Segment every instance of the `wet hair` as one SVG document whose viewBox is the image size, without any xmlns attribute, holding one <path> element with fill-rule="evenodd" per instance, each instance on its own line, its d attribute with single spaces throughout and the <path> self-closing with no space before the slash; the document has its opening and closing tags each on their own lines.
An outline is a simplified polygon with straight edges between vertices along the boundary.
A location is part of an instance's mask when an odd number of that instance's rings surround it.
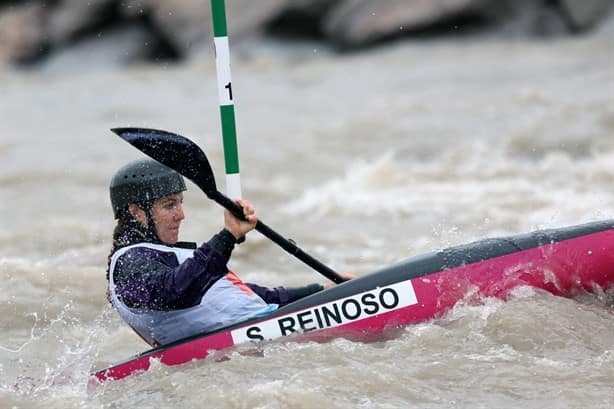
<svg viewBox="0 0 614 409">
<path fill-rule="evenodd" d="M 153 219 L 151 215 L 151 204 L 139 205 L 144 210 L 147 216 L 148 226 L 145 227 L 131 215 L 127 208 L 122 210 L 119 214 L 116 225 L 113 231 L 112 240 L 112 246 L 107 261 L 106 277 L 109 281 L 110 266 L 112 257 L 115 252 L 124 247 L 143 242 L 161 244 L 161 242 L 158 236 Z"/>
</svg>

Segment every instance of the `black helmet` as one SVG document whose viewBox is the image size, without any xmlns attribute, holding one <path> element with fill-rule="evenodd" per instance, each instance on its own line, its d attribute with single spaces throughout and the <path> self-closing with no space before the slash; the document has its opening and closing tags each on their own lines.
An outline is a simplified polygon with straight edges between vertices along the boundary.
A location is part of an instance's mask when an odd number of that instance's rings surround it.
<svg viewBox="0 0 614 409">
<path fill-rule="evenodd" d="M 118 170 L 113 177 L 110 184 L 110 197 L 115 218 L 118 219 L 122 212 L 129 204 L 134 203 L 149 206 L 157 199 L 162 197 L 181 192 L 186 190 L 184 179 L 180 174 L 152 159 L 143 159 L 129 163 Z"/>
</svg>

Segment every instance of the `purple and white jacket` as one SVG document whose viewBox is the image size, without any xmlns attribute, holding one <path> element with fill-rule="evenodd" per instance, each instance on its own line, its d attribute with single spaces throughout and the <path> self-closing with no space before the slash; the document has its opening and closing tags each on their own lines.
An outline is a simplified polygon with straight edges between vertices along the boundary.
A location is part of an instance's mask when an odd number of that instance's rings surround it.
<svg viewBox="0 0 614 409">
<path fill-rule="evenodd" d="M 162 345 L 197 334 L 210 331 L 252 317 L 268 313 L 276 308 L 321 290 L 322 286 L 318 284 L 295 288 L 278 287 L 269 288 L 250 283 L 245 283 L 227 268 L 227 263 L 235 243 L 234 237 L 226 229 L 196 249 L 194 244 L 190 248 L 180 245 L 170 246 L 158 243 L 139 242 L 116 250 L 112 255 L 109 268 L 109 298 L 122 318 L 151 345 Z"/>
</svg>

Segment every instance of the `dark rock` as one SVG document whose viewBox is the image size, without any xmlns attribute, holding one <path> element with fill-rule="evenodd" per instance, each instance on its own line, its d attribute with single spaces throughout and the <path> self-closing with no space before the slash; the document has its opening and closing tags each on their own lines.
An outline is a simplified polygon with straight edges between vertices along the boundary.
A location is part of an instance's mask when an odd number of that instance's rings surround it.
<svg viewBox="0 0 614 409">
<path fill-rule="evenodd" d="M 560 10 L 553 5 L 547 5 L 541 10 L 540 10 L 534 23 L 528 32 L 537 36 L 552 36 L 568 34 L 571 31 L 569 26 L 560 12 Z"/>
<path fill-rule="evenodd" d="M 592 28 L 600 19 L 614 8 L 614 2 L 611 0 L 558 0 L 562 12 L 571 28 L 576 31 L 582 31 Z"/>
<path fill-rule="evenodd" d="M 291 38 L 295 37 L 302 38 L 324 38 L 322 23 L 327 13 L 344 0 L 297 0 L 287 2 L 285 9 L 280 13 L 278 17 L 267 22 L 266 30 L 268 34 L 274 35 L 280 37 Z"/>
<path fill-rule="evenodd" d="M 211 9 L 209 2 L 200 0 L 134 0 L 121 3 L 121 14 L 128 16 L 148 15 L 153 25 L 181 55 L 187 56 L 204 46 L 209 46 L 213 36 Z M 233 0 L 226 2 L 227 15 L 229 34 L 233 41 L 238 40 L 243 36 L 252 34 L 262 29 L 266 22 L 272 19 L 284 9 L 289 0 L 259 0 L 255 2 L 251 0 Z"/>
<path fill-rule="evenodd" d="M 131 19 L 143 17 L 149 14 L 151 9 L 152 2 L 149 0 L 127 0 L 121 1 L 118 5 L 118 11 L 121 16 Z"/>
<path fill-rule="evenodd" d="M 402 36 L 480 34 L 510 36 L 537 36 L 556 35 L 587 30 L 597 24 L 614 6 L 614 0 L 318 0 L 226 0 L 228 27 L 232 43 L 240 42 L 242 38 L 253 37 L 264 31 L 284 37 L 294 36 L 313 37 L 320 41 L 331 42 L 341 48 L 358 48 Z M 109 45 L 100 42 L 103 36 L 122 38 L 130 42 L 128 51 L 118 42 L 119 55 L 129 54 L 131 58 L 159 59 L 188 57 L 204 49 L 210 52 L 213 34 L 210 2 L 202 0 L 0 0 L 0 61 L 30 63 L 37 60 L 48 50 L 61 51 L 71 46 L 81 47 L 90 40 L 106 49 Z M 137 28 L 132 32 L 127 28 L 132 24 Z M 140 45 L 142 50 L 133 50 Z"/>
<path fill-rule="evenodd" d="M 151 41 L 151 34 L 148 27 L 142 23 L 133 23 L 116 26 L 99 35 L 91 36 L 75 41 L 71 46 L 58 49 L 50 57 L 40 64 L 40 67 L 49 73 L 60 73 L 70 67 L 71 72 L 83 72 L 105 68 L 119 67 L 124 65 L 149 59 L 155 54 L 156 43 Z"/>
<path fill-rule="evenodd" d="M 287 8 L 288 4 L 291 4 L 291 0 L 258 0 L 257 4 L 252 0 L 233 0 L 226 2 L 229 30 L 233 34 L 236 32 L 238 36 L 242 36 L 248 33 L 261 30 L 265 23 L 275 18 Z"/>
<path fill-rule="evenodd" d="M 483 18 L 489 22 L 489 28 L 491 32 L 510 37 L 550 36 L 568 33 L 569 30 L 557 7 L 545 0 L 488 0 L 481 11 Z"/>
<path fill-rule="evenodd" d="M 324 21 L 324 30 L 328 37 L 337 45 L 345 48 L 365 45 L 380 39 L 417 30 L 469 12 L 484 2 L 480 0 L 432 0 L 428 1 L 416 0 L 391 0 L 375 2 L 368 0 L 345 0 L 331 11 Z"/>
<path fill-rule="evenodd" d="M 376 2 L 366 0 L 345 0 L 336 6 L 325 18 L 324 31 L 329 39 L 340 48 L 358 48 L 376 42 L 401 36 L 429 34 L 446 34 L 451 35 L 483 33 L 487 35 L 495 34 L 508 37 L 527 36 L 547 36 L 567 34 L 570 29 L 558 5 L 549 0 L 391 0 Z M 564 0 L 564 3 L 575 4 L 574 14 L 576 22 L 594 23 L 595 19 L 591 17 L 599 10 L 603 11 L 603 3 L 609 1 L 591 0 L 584 2 L 580 0 Z M 585 6 L 579 7 L 580 2 Z"/>
<path fill-rule="evenodd" d="M 102 28 L 114 20 L 116 16 L 115 10 L 116 0 L 63 0 L 49 11 L 47 33 L 51 45 L 56 46 L 62 45 L 76 38 L 80 35 L 90 33 L 98 28 Z"/>
</svg>

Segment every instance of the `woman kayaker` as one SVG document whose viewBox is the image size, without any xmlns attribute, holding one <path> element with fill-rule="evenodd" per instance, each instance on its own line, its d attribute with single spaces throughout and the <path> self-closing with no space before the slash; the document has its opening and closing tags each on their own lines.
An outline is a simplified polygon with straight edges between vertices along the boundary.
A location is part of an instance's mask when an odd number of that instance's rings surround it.
<svg viewBox="0 0 614 409">
<path fill-rule="evenodd" d="M 245 282 L 228 269 L 227 264 L 235 244 L 242 242 L 246 234 L 254 228 L 258 219 L 252 205 L 247 200 L 236 200 L 243 208 L 246 221 L 241 221 L 228 211 L 224 212 L 224 229 L 197 248 L 196 244 L 178 242 L 180 225 L 185 216 L 183 210 L 183 193 L 186 189 L 183 177 L 176 172 L 153 160 L 146 159 L 129 163 L 117 171 L 110 184 L 110 198 L 117 223 L 113 235 L 113 243 L 108 262 L 109 300 L 124 320 L 151 346 L 163 345 L 193 335 L 212 330 L 247 318 L 265 314 L 281 306 L 324 289 L 322 284 L 314 284 L 291 288 L 283 287 L 269 288 Z"/>
</svg>

